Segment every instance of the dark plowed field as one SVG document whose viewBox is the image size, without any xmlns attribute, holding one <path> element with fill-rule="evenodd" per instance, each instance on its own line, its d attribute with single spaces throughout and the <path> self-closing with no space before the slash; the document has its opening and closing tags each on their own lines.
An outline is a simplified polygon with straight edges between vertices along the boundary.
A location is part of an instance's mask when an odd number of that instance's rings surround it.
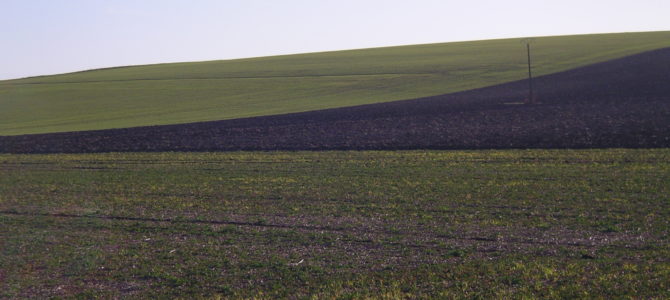
<svg viewBox="0 0 670 300">
<path fill-rule="evenodd" d="M 318 150 L 341 149 L 456 149 L 553 148 L 595 148 L 618 147 L 637 148 L 670 147 L 670 47 L 538 78 L 536 82 L 538 105 L 513 104 L 524 101 L 527 93 L 527 80 L 464 92 L 412 100 L 274 116 L 176 125 L 80 132 L 0 137 L 0 152 L 29 153 L 75 152 L 146 151 L 221 151 L 244 150 Z"/>
</svg>

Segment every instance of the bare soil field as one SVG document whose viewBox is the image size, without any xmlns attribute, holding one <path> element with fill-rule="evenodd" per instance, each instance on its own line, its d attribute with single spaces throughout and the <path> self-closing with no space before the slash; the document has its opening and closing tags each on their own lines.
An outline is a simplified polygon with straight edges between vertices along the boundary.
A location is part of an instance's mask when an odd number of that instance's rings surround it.
<svg viewBox="0 0 670 300">
<path fill-rule="evenodd" d="M 226 151 L 249 150 L 374 150 L 421 149 L 502 149 L 525 148 L 653 148 L 670 146 L 670 47 L 537 78 L 535 82 L 538 105 L 521 105 L 527 94 L 527 81 L 520 81 L 464 92 L 410 100 L 291 114 L 210 122 L 92 131 L 0 137 L 0 153 L 68 153 L 146 151 Z"/>
</svg>

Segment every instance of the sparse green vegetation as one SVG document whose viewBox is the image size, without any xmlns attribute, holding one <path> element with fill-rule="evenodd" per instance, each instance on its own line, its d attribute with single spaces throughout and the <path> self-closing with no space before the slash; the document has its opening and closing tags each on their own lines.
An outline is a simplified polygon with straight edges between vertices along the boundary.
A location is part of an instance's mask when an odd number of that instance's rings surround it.
<svg viewBox="0 0 670 300">
<path fill-rule="evenodd" d="M 670 149 L 641 150 L 603 150 L 564 150 L 341 152 L 132 153 L 33 155 L 0 155 L 0 298 L 53 297 L 106 297 L 141 298 L 202 296 L 276 298 L 280 297 L 355 298 L 463 298 L 655 298 L 670 298 L 670 184 Z"/>
<path fill-rule="evenodd" d="M 525 49 L 518 39 L 498 40 L 396 47 L 210 62 L 167 64 L 116 68 L 0 82 L 0 135 L 11 135 L 113 128 L 194 122 L 276 114 L 399 100 L 466 90 L 525 78 Z M 536 75 L 548 74 L 644 51 L 670 46 L 670 32 L 637 33 L 550 37 L 537 38 L 533 47 Z"/>
</svg>

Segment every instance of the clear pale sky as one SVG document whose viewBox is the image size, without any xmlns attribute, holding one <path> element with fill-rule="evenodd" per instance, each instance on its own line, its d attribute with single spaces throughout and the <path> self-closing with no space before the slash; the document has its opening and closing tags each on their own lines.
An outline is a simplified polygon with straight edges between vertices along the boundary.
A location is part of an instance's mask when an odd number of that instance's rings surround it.
<svg viewBox="0 0 670 300">
<path fill-rule="evenodd" d="M 76 0 L 0 0 L 0 25 L 1 31 L 0 79 L 59 73 L 111 66 L 224 59 L 371 47 L 512 37 L 621 32 L 670 30 L 670 0 L 388 0 Z"/>
</svg>

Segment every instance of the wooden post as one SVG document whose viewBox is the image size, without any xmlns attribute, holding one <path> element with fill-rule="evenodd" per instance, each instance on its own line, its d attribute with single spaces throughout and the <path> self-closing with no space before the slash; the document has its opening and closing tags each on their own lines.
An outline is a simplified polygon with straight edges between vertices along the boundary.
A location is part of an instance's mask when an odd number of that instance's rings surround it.
<svg viewBox="0 0 670 300">
<path fill-rule="evenodd" d="M 527 101 L 527 104 L 534 104 L 534 97 L 532 80 L 531 61 L 530 45 L 530 41 L 527 41 L 526 47 L 527 45 L 528 63 L 528 74 L 529 80 L 528 78 L 529 88 L 529 97 Z"/>
</svg>

